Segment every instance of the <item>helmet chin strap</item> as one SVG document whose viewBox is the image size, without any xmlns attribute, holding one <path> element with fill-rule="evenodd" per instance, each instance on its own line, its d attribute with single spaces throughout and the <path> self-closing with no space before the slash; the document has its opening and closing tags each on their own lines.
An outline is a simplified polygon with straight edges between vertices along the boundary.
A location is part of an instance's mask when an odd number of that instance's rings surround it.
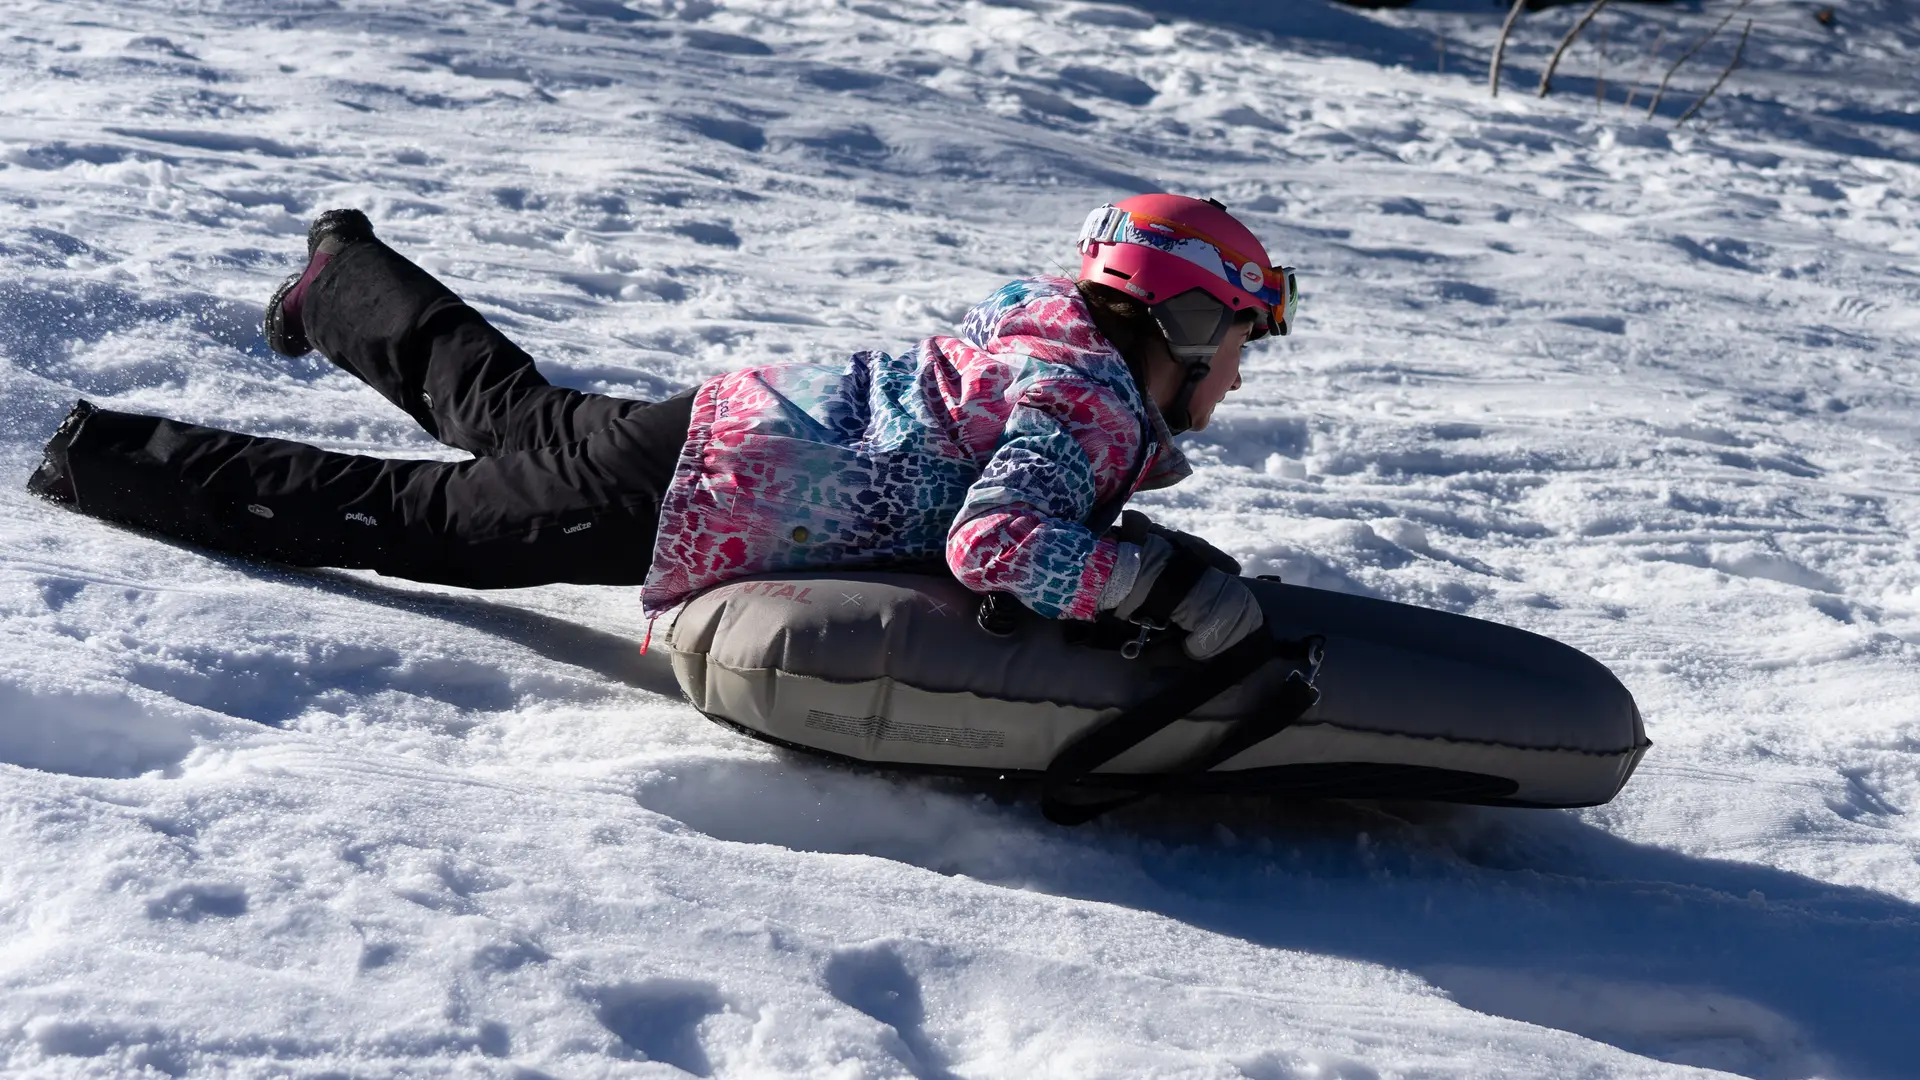
<svg viewBox="0 0 1920 1080">
<path fill-rule="evenodd" d="M 1162 414 L 1175 434 L 1192 428 L 1191 401 L 1197 387 L 1210 373 L 1212 360 L 1225 336 L 1230 330 L 1234 316 L 1228 308 L 1216 298 L 1196 289 L 1162 301 L 1149 309 L 1160 330 L 1170 358 L 1182 368 L 1183 380 L 1175 398 Z"/>
<path fill-rule="evenodd" d="M 1163 416 L 1174 434 L 1184 433 L 1192 429 L 1192 418 L 1190 414 L 1191 400 L 1198 386 L 1210 373 L 1210 363 L 1205 359 L 1185 362 L 1183 381 L 1174 400 L 1168 408 L 1163 411 Z"/>
</svg>

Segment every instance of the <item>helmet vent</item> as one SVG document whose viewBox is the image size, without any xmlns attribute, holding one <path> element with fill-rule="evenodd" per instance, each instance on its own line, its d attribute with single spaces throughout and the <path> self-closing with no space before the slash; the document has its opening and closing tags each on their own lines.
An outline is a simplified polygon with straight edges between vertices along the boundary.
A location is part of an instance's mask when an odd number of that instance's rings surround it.
<svg viewBox="0 0 1920 1080">
<path fill-rule="evenodd" d="M 1102 268 L 1105 273 L 1115 276 L 1124 280 L 1131 280 L 1132 276 L 1131 274 L 1114 268 L 1109 266 Z"/>
</svg>

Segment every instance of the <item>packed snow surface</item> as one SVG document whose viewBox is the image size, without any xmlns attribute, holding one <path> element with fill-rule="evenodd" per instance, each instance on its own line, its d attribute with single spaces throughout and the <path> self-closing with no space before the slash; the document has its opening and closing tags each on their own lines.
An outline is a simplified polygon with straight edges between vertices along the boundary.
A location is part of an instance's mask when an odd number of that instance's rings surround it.
<svg viewBox="0 0 1920 1080">
<path fill-rule="evenodd" d="M 1920 1075 L 1920 492 L 1915 360 L 1920 357 L 1920 16 L 1903 0 L 1846 2 L 1829 29 L 1803 3 L 1758 0 L 1676 77 L 1656 120 L 1622 107 L 1728 7 L 1613 5 L 1571 52 L 1544 102 L 1531 89 L 1578 6 L 1524 17 L 1498 99 L 1484 85 L 1501 6 L 1466 0 L 1371 16 L 1325 3 L 1026 0 L 446 0 L 9 0 L 0 59 L 0 1073 L 23 1077 L 1046 1077 L 1395 1078 L 1755 1076 L 1896 1078 Z M 1243 215 L 1305 284 L 1299 332 L 1251 353 L 1244 388 L 1189 445 L 1199 472 L 1146 509 L 1292 581 L 1442 608 L 1545 632 L 1603 659 L 1635 692 L 1656 745 L 1621 798 L 1580 813 L 1344 802 L 1150 804 L 1078 830 L 1046 825 L 1030 792 L 834 768 L 726 732 L 635 676 L 636 590 L 559 587 L 486 595 L 251 564 L 115 529 L 29 498 L 20 485 L 72 398 L 378 454 L 454 456 L 325 360 L 271 355 L 257 321 L 318 210 L 348 204 L 497 321 L 565 385 L 653 398 L 739 365 L 905 346 L 1012 277 L 1074 267 L 1073 231 L 1092 205 L 1152 188 L 1215 195 Z M 1747 15 L 1756 22 L 1739 71 L 1685 129 L 1672 123 L 1723 67 Z"/>
</svg>

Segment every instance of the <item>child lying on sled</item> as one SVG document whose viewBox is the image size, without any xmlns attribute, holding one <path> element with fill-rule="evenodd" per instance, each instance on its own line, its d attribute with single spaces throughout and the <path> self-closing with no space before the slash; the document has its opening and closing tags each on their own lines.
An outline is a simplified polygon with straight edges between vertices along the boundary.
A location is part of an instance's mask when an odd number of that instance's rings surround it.
<svg viewBox="0 0 1920 1080">
<path fill-rule="evenodd" d="M 1041 277 L 1012 282 L 970 311 L 957 337 L 930 337 L 898 355 L 862 351 L 838 366 L 783 362 L 734 371 L 655 404 L 551 386 L 526 354 L 429 274 L 382 242 L 359 210 L 329 210 L 311 225 L 308 265 L 275 293 L 265 313 L 269 344 L 287 357 L 316 350 L 378 391 L 440 441 L 475 455 L 461 462 L 372 458 L 77 403 L 53 437 L 29 489 L 81 512 L 226 551 L 293 565 L 362 568 L 421 581 L 483 589 L 569 583 L 641 585 L 643 609 L 656 613 L 717 582 L 774 571 L 942 560 L 969 590 L 1008 593 L 1042 616 L 1090 621 L 1103 614 L 1188 630 L 1187 653 L 1203 660 L 1259 628 L 1263 616 L 1232 561 L 1197 539 L 1162 528 L 1124 538 L 1109 531 L 1132 491 L 1170 486 L 1191 472 L 1172 435 L 1202 428 L 1239 378 L 1240 350 L 1249 339 L 1290 331 L 1296 296 L 1291 271 L 1271 266 L 1259 240 L 1216 203 L 1159 193 L 1096 209 L 1081 232 L 1081 280 Z"/>
</svg>

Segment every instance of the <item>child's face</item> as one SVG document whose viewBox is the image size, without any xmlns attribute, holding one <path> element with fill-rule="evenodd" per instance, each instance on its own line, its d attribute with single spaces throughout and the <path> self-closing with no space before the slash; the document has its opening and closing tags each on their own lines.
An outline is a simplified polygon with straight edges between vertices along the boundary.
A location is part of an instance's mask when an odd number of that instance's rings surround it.
<svg viewBox="0 0 1920 1080">
<path fill-rule="evenodd" d="M 1205 430 L 1215 408 L 1227 394 L 1241 386 L 1240 361 L 1242 349 L 1252 329 L 1252 324 L 1243 322 L 1234 324 L 1212 358 L 1209 374 L 1196 387 L 1189 404 L 1189 414 L 1193 431 Z"/>
</svg>

